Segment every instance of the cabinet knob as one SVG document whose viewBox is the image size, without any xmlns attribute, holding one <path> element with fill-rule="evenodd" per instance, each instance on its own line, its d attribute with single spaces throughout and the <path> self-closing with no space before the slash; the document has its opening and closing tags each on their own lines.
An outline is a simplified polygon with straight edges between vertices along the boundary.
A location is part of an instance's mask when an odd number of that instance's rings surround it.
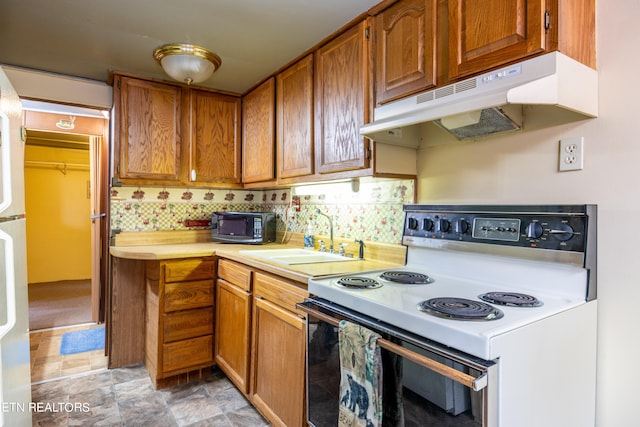
<svg viewBox="0 0 640 427">
<path fill-rule="evenodd" d="M 196 171 L 197 170 L 193 169 L 191 171 L 191 181 L 196 181 Z"/>
</svg>

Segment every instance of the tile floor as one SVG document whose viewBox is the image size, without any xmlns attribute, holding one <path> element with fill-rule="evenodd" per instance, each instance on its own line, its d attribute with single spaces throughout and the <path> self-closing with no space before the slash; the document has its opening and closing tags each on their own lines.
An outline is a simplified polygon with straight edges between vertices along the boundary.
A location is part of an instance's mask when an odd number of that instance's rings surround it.
<svg viewBox="0 0 640 427">
<path fill-rule="evenodd" d="M 211 376 L 203 380 L 155 391 L 144 365 L 138 365 L 110 370 L 106 368 L 106 359 L 102 353 L 64 356 L 59 355 L 60 336 L 69 328 L 46 331 L 35 331 L 31 333 L 32 361 L 32 401 L 40 405 L 43 411 L 33 413 L 33 426 L 188 426 L 194 427 L 215 426 L 233 426 L 260 427 L 269 425 L 245 398 L 219 370 L 215 370 Z"/>
<path fill-rule="evenodd" d="M 103 326 L 92 323 L 67 327 L 37 330 L 30 333 L 31 362 L 31 382 L 36 383 L 48 380 L 107 368 L 107 358 L 104 354 L 104 350 L 97 350 L 89 352 L 66 355 L 61 355 L 59 350 L 63 333 L 67 332 L 95 328 Z"/>
</svg>

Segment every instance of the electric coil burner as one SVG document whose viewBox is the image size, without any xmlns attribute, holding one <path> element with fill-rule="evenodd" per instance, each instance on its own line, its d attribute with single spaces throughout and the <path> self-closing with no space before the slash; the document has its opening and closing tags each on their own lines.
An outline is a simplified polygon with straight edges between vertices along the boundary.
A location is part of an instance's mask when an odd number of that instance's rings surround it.
<svg viewBox="0 0 640 427">
<path fill-rule="evenodd" d="M 496 320 L 502 318 L 504 315 L 502 311 L 488 304 L 478 301 L 471 300 L 463 298 L 447 297 L 439 297 L 420 302 L 417 306 L 419 310 L 440 317 L 456 320 L 476 320 L 480 321 L 489 320 Z"/>
<path fill-rule="evenodd" d="M 378 288 L 382 286 L 382 284 L 373 279 L 365 277 L 357 276 L 346 276 L 338 279 L 336 283 L 340 286 L 351 289 L 373 289 Z"/>
<path fill-rule="evenodd" d="M 479 298 L 489 303 L 500 305 L 516 307 L 539 307 L 543 305 L 542 301 L 533 296 L 525 294 L 513 292 L 491 292 L 479 295 Z"/>
<path fill-rule="evenodd" d="M 391 270 L 393 271 L 384 271 L 380 276 L 381 279 L 389 281 L 396 283 L 405 284 L 428 284 L 434 281 L 431 277 L 425 274 L 408 271 Z"/>
</svg>

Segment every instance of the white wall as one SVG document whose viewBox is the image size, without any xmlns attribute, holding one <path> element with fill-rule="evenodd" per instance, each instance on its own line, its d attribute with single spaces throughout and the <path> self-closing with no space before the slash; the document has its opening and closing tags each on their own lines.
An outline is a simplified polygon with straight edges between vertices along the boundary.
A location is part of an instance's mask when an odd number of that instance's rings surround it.
<svg viewBox="0 0 640 427">
<path fill-rule="evenodd" d="M 597 24 L 599 85 L 599 117 L 593 120 L 478 142 L 443 145 L 419 149 L 419 164 L 418 201 L 422 203 L 444 202 L 449 203 L 597 203 L 599 212 L 598 249 L 598 293 L 599 317 L 597 426 L 602 427 L 622 427 L 638 425 L 638 388 L 640 384 L 640 370 L 636 367 L 640 357 L 640 240 L 640 125 L 637 104 L 640 99 L 640 59 L 638 55 L 640 43 L 640 0 L 622 0 L 607 2 L 600 0 L 598 4 Z M 585 140 L 584 171 L 557 172 L 559 138 L 583 136 Z"/>
<path fill-rule="evenodd" d="M 16 91 L 21 98 L 29 98 L 105 109 L 109 109 L 113 106 L 112 87 L 104 83 L 85 79 L 10 66 L 2 66 L 4 70 Z"/>
</svg>

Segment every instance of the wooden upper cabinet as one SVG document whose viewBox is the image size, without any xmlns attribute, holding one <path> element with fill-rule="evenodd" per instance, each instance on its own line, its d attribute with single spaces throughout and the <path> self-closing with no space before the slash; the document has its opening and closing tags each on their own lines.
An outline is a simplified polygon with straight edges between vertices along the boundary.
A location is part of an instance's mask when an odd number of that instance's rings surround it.
<svg viewBox="0 0 640 427">
<path fill-rule="evenodd" d="M 276 148 L 277 156 L 278 178 L 286 179 L 306 176 L 314 174 L 314 149 L 313 122 L 314 118 L 313 99 L 313 55 L 310 54 L 285 70 L 277 75 L 276 87 L 277 131 L 277 143 Z"/>
<path fill-rule="evenodd" d="M 369 122 L 371 110 L 370 95 L 369 61 L 371 48 L 369 38 L 370 18 L 351 28 L 322 46 L 316 51 L 315 64 L 315 154 L 316 172 L 322 174 L 367 168 L 369 164 L 369 140 L 359 135 L 359 127 Z"/>
<path fill-rule="evenodd" d="M 541 0 L 449 0 L 448 5 L 449 45 L 449 79 L 454 80 L 470 75 L 476 74 L 541 53 L 557 50 L 595 69 L 595 0 L 575 1 Z"/>
<path fill-rule="evenodd" d="M 538 54 L 557 50 L 574 59 L 594 69 L 596 65 L 595 48 L 595 0 L 581 0 L 566 2 L 554 0 L 486 0 L 481 2 L 470 0 L 450 0 L 449 4 L 449 79 L 454 80 L 470 75 L 482 73 L 488 70 Z"/>
<path fill-rule="evenodd" d="M 180 180 L 180 165 L 181 157 L 180 148 L 182 140 L 181 117 L 182 91 L 181 87 L 116 75 L 114 79 L 114 104 L 116 108 L 116 158 L 115 173 L 121 180 L 138 182 L 148 180 L 160 183 L 178 184 Z"/>
<path fill-rule="evenodd" d="M 449 4 L 449 42 L 450 50 L 449 75 L 452 79 L 484 71 L 493 67 L 511 62 L 545 50 L 546 44 L 544 14 L 544 0 L 486 0 L 481 2 L 472 0 L 451 0 Z"/>
<path fill-rule="evenodd" d="M 185 169 L 186 175 L 184 181 L 190 183 L 214 183 L 235 184 L 240 183 L 240 159 L 241 147 L 240 136 L 241 126 L 240 122 L 241 104 L 239 97 L 201 90 L 190 89 L 190 124 L 191 134 L 188 157 L 190 162 Z"/>
<path fill-rule="evenodd" d="M 376 16 L 374 43 L 375 48 L 376 104 L 381 104 L 413 93 L 431 88 L 436 85 L 436 43 L 437 39 L 436 10 L 436 0 L 401 0 L 385 10 Z"/>
<path fill-rule="evenodd" d="M 243 97 L 242 104 L 242 144 L 243 148 L 242 171 L 242 182 L 247 183 L 261 182 L 275 179 L 275 78 L 271 77 Z"/>
</svg>

